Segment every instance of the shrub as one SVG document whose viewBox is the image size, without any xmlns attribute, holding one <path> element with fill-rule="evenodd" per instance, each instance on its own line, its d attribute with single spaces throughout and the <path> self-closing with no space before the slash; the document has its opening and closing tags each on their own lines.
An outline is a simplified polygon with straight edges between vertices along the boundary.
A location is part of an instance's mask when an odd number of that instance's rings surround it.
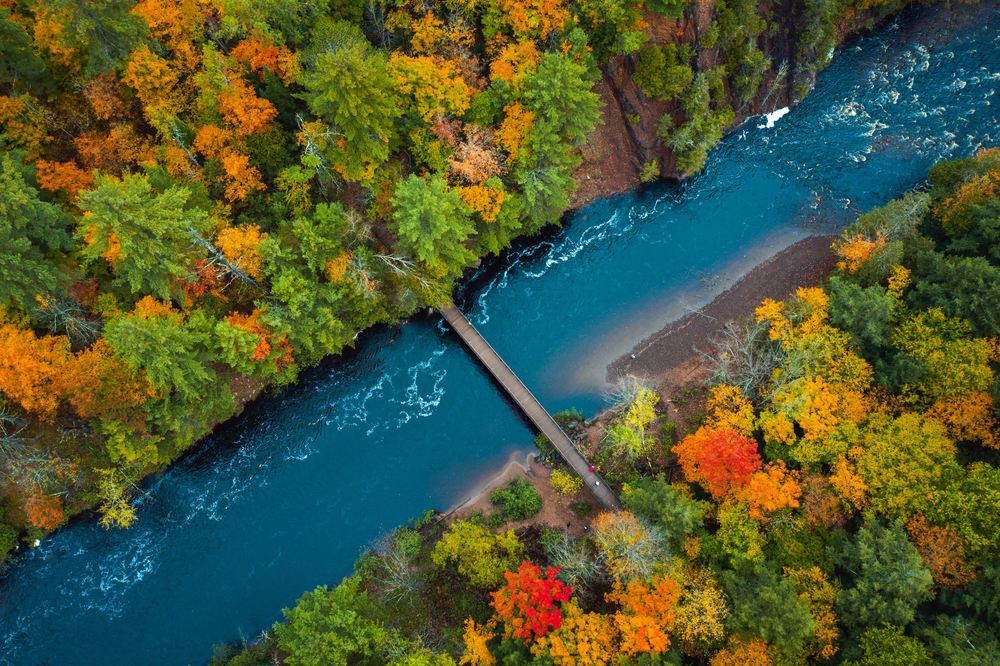
<svg viewBox="0 0 1000 666">
<path fill-rule="evenodd" d="M 431 559 L 440 566 L 444 566 L 450 562 L 456 562 L 458 573 L 467 577 L 474 586 L 488 588 L 498 586 L 503 580 L 504 572 L 514 568 L 520 560 L 522 547 L 518 539 L 511 530 L 501 534 L 494 534 L 482 527 L 467 521 L 456 521 L 435 547 Z"/>
<path fill-rule="evenodd" d="M 654 44 L 640 49 L 634 77 L 636 84 L 646 96 L 663 100 L 668 100 L 679 95 L 690 85 L 694 78 L 693 71 L 688 63 L 693 55 L 692 49 L 686 44 L 679 48 L 675 45 L 669 44 L 662 47 Z"/>
<path fill-rule="evenodd" d="M 591 515 L 593 511 L 593 507 L 589 502 L 583 501 L 570 503 L 569 507 L 578 517 L 586 517 Z"/>
<path fill-rule="evenodd" d="M 550 478 L 550 483 L 557 494 L 561 497 L 567 497 L 575 494 L 584 487 L 582 481 L 576 474 L 558 469 L 552 471 Z"/>
<path fill-rule="evenodd" d="M 10 551 L 17 547 L 19 531 L 15 528 L 6 524 L 0 524 L 0 561 L 2 561 Z"/>
<path fill-rule="evenodd" d="M 574 538 L 562 530 L 546 530 L 542 540 L 542 546 L 552 565 L 559 569 L 556 577 L 572 587 L 578 592 L 589 587 L 597 580 L 601 573 L 600 566 L 597 561 L 594 552 L 587 539 Z M 589 503 L 581 502 L 573 505 L 583 504 L 590 508 Z"/>
<path fill-rule="evenodd" d="M 506 488 L 497 488 L 490 495 L 490 501 L 508 520 L 517 521 L 524 520 L 538 513 L 541 507 L 541 497 L 531 484 L 522 478 L 518 477 L 509 482 Z"/>
<path fill-rule="evenodd" d="M 503 526 L 507 522 L 505 517 L 501 511 L 495 511 L 490 513 L 486 520 L 486 526 L 492 529 L 497 529 Z"/>
<path fill-rule="evenodd" d="M 654 182 L 660 176 L 660 172 L 657 159 L 652 160 L 654 161 L 644 163 L 639 176 L 640 181 L 644 183 Z"/>
</svg>

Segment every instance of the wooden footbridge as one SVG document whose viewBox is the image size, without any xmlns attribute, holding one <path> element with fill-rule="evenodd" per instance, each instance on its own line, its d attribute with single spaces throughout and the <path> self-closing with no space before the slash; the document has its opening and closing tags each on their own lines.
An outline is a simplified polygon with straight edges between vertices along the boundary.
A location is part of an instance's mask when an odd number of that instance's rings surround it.
<svg viewBox="0 0 1000 666">
<path fill-rule="evenodd" d="M 465 343 L 480 360 L 534 424 L 548 439 L 604 507 L 608 510 L 617 511 L 621 509 L 620 501 L 597 473 L 589 470 L 590 465 L 575 449 L 566 434 L 469 321 L 452 303 L 437 309 Z"/>
</svg>

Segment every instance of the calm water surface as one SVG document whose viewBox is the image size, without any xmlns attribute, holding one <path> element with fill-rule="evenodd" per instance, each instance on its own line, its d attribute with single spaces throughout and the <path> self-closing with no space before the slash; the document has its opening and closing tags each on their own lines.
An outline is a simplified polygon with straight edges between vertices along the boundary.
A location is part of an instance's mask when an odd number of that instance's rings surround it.
<svg viewBox="0 0 1000 666">
<path fill-rule="evenodd" d="M 369 330 L 359 338 L 356 350 L 310 371 L 282 395 L 256 404 L 147 486 L 137 526 L 125 532 L 105 531 L 91 519 L 79 520 L 19 559 L 0 579 L 0 662 L 16 664 L 180 665 L 205 663 L 215 643 L 266 630 L 303 591 L 344 577 L 362 547 L 384 531 L 429 507 L 448 508 L 510 457 L 525 455 L 534 434 L 437 316 L 429 315 L 397 328 Z M 679 186 L 655 188 L 594 204 L 576 215 L 560 230 L 523 243 L 482 267 L 457 296 L 460 306 L 550 411 L 575 407 L 588 414 L 598 411 L 606 363 L 688 308 L 698 307 L 760 260 L 807 235 L 834 230 L 855 216 L 921 183 L 938 158 L 963 156 L 996 143 L 1000 80 L 1000 9 L 997 4 L 958 7 L 950 20 L 941 8 L 917 10 L 840 50 L 805 103 L 768 129 L 761 118 L 748 120 L 714 153 L 704 173 Z"/>
</svg>

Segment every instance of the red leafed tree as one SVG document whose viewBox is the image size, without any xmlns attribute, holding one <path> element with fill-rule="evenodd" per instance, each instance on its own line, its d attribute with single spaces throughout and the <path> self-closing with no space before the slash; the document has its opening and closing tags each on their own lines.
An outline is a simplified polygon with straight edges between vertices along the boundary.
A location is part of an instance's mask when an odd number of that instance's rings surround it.
<svg viewBox="0 0 1000 666">
<path fill-rule="evenodd" d="M 40 488 L 36 488 L 36 492 L 27 498 L 24 508 L 28 520 L 33 526 L 48 530 L 54 528 L 62 522 L 65 516 L 61 500 L 56 496 L 44 494 Z"/>
<path fill-rule="evenodd" d="M 569 600 L 572 590 L 561 582 L 554 579 L 559 569 L 547 568 L 544 578 L 541 574 L 541 568 L 529 562 L 523 562 L 516 573 L 508 571 L 504 574 L 508 584 L 493 594 L 493 600 L 491 604 L 505 623 L 508 636 L 526 639 L 544 635 L 550 630 L 558 629 L 562 622 L 561 608 L 553 605 L 557 602 L 565 603 Z"/>
<path fill-rule="evenodd" d="M 185 279 L 176 278 L 172 285 L 172 289 L 179 289 L 185 293 L 185 308 L 192 307 L 200 299 L 207 295 L 224 302 L 228 300 L 223 293 L 227 283 L 225 279 L 225 270 L 204 259 L 200 259 L 193 262 L 191 269 L 191 273 L 198 276 L 198 280 L 192 283 Z"/>
<path fill-rule="evenodd" d="M 686 479 L 690 482 L 697 482 L 705 488 L 717 499 L 723 497 L 732 490 L 742 488 L 748 484 L 754 472 L 761 468 L 761 460 L 757 450 L 757 442 L 751 438 L 744 437 L 731 430 L 716 430 L 701 426 L 696 433 L 689 435 L 673 449 L 679 460 Z"/>
</svg>

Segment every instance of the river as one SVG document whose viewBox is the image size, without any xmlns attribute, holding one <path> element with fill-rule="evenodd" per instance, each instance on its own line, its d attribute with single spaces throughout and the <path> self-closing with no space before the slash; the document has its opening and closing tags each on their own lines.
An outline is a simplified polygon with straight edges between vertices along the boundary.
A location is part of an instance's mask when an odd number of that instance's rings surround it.
<svg viewBox="0 0 1000 666">
<path fill-rule="evenodd" d="M 340 581 L 367 542 L 429 507 L 448 508 L 504 463 L 529 451 L 534 433 L 436 315 L 424 315 L 400 327 L 371 329 L 360 336 L 355 350 L 312 369 L 281 395 L 258 401 L 145 487 L 137 525 L 126 531 L 104 531 L 93 518 L 81 518 L 17 559 L 0 580 L 0 662 L 16 664 L 178 665 L 206 663 L 213 644 L 266 630 L 307 589 Z M 592 204 L 543 236 L 520 241 L 502 256 L 485 262 L 456 295 L 461 308 L 550 412 L 575 407 L 586 414 L 598 412 L 606 364 L 671 319 L 703 304 L 756 263 L 809 234 L 834 231 L 857 215 L 924 182 L 927 169 L 939 158 L 965 156 L 997 142 L 1000 80 L 1000 4 L 910 10 L 874 34 L 846 42 L 803 104 L 768 128 L 765 119 L 751 118 L 716 149 L 703 173 L 679 185 L 664 185 Z"/>
</svg>

